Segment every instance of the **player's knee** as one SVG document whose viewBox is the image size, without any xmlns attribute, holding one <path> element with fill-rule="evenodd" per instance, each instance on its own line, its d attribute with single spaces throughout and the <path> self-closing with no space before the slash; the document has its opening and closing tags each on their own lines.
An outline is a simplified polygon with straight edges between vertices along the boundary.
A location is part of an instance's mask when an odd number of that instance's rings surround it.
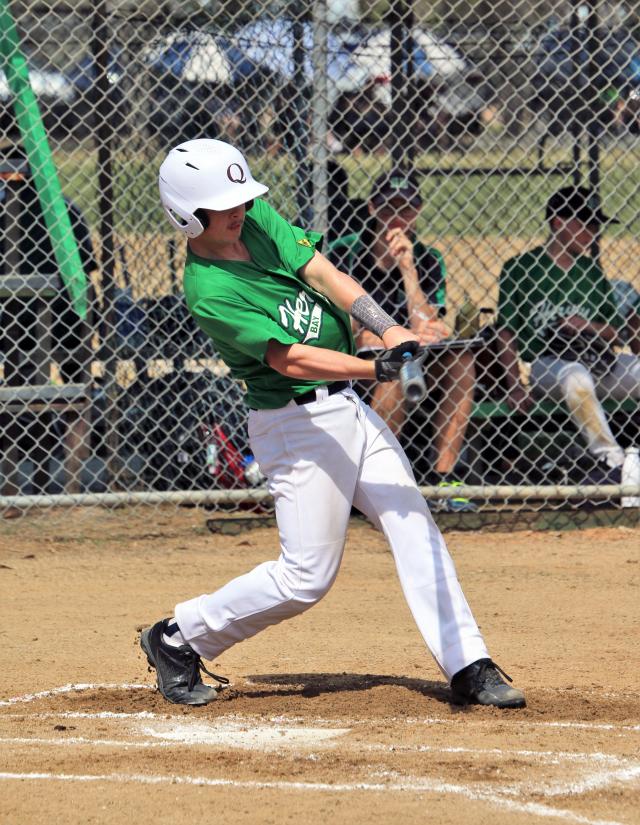
<svg viewBox="0 0 640 825">
<path fill-rule="evenodd" d="M 321 600 L 330 590 L 336 578 L 337 570 L 308 570 L 302 571 L 298 568 L 290 568 L 284 567 L 280 571 L 281 582 L 291 594 L 292 601 L 299 605 L 301 611 L 309 608 Z"/>
<path fill-rule="evenodd" d="M 335 580 L 336 576 L 334 575 L 330 577 L 326 576 L 317 576 L 311 581 L 304 586 L 293 591 L 295 600 L 305 605 L 311 606 L 319 602 L 330 590 Z"/>
<path fill-rule="evenodd" d="M 596 396 L 596 391 L 594 381 L 589 371 L 583 366 L 579 364 L 575 364 L 565 371 L 561 380 L 561 385 L 565 396 L 569 399 L 578 399 L 587 396 Z"/>
</svg>

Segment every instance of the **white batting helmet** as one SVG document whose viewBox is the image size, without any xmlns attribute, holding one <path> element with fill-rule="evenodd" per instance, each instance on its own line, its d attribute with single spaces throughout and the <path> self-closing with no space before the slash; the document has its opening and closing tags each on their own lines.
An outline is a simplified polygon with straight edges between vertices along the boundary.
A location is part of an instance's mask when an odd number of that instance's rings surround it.
<svg viewBox="0 0 640 825">
<path fill-rule="evenodd" d="M 159 188 L 162 205 L 172 225 L 183 232 L 190 238 L 198 237 L 205 229 L 195 213 L 197 209 L 225 210 L 238 206 L 266 193 L 269 187 L 257 182 L 252 176 L 247 163 L 241 152 L 226 142 L 212 139 L 196 139 L 181 144 L 170 150 L 159 170 Z"/>
</svg>

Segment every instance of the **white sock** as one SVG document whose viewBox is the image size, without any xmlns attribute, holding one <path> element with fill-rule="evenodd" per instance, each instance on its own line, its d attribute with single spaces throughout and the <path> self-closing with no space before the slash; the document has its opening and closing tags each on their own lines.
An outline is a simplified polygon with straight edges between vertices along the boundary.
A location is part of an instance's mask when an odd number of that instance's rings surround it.
<svg viewBox="0 0 640 825">
<path fill-rule="evenodd" d="M 176 620 L 172 617 L 167 623 L 166 630 L 163 634 L 162 641 L 172 647 L 179 647 L 187 644 L 186 640 L 183 637 L 177 624 Z"/>
<path fill-rule="evenodd" d="M 607 453 L 606 458 L 606 462 L 611 469 L 615 469 L 622 466 L 624 462 L 625 455 L 621 448 L 616 449 L 618 450 L 611 451 Z"/>
</svg>

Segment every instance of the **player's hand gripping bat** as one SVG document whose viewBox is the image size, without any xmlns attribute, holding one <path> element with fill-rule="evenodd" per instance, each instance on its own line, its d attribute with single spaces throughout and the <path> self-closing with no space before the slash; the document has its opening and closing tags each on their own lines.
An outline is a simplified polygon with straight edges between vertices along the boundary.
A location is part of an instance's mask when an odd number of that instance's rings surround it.
<svg viewBox="0 0 640 825">
<path fill-rule="evenodd" d="M 443 341 L 421 347 L 416 341 L 407 341 L 385 351 L 375 360 L 376 376 L 377 380 L 382 382 L 399 380 L 405 400 L 412 405 L 420 403 L 427 395 L 426 385 L 423 373 L 423 364 L 429 356 L 441 351 L 477 349 L 485 344 L 481 336 L 467 339 L 456 339 Z"/>
<path fill-rule="evenodd" d="M 381 382 L 400 380 L 404 397 L 410 404 L 416 404 L 423 400 L 426 395 L 426 387 L 422 371 L 422 364 L 426 356 L 426 349 L 419 353 L 420 347 L 416 341 L 407 341 L 385 351 L 375 360 L 376 378 Z"/>
</svg>

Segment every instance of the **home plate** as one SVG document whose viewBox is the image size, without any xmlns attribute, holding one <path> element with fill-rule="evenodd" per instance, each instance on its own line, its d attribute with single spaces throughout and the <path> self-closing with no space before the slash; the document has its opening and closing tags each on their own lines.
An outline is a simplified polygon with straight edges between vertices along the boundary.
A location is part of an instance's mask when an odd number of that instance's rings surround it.
<svg viewBox="0 0 640 825">
<path fill-rule="evenodd" d="M 227 720 L 207 723 L 164 720 L 157 720 L 150 724 L 146 722 L 139 727 L 139 732 L 143 735 L 166 741 L 178 742 L 187 745 L 203 745 L 258 750 L 256 749 L 270 750 L 294 746 L 316 747 L 320 744 L 349 732 L 350 728 L 319 728 L 285 727 L 278 725 L 253 724 L 249 721 Z"/>
</svg>

